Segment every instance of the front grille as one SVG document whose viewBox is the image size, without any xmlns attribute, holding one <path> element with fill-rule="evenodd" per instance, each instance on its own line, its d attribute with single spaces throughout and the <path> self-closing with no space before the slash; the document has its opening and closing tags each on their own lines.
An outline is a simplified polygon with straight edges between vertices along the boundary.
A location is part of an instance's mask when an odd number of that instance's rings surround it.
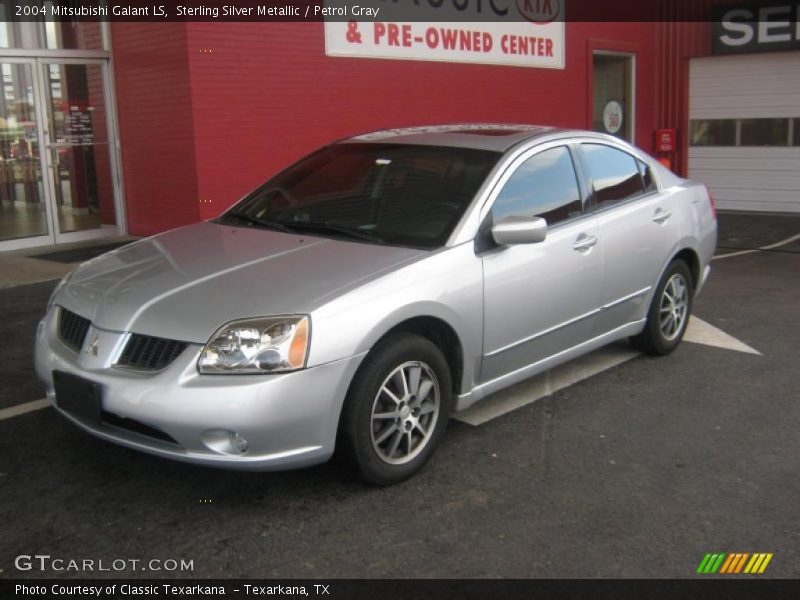
<svg viewBox="0 0 800 600">
<path fill-rule="evenodd" d="M 59 306 L 59 318 L 58 329 L 60 338 L 63 343 L 77 352 L 81 350 L 90 325 L 90 321 L 76 314 Z"/>
<path fill-rule="evenodd" d="M 165 368 L 173 362 L 186 348 L 188 344 L 184 342 L 139 334 L 132 334 L 129 339 L 117 363 L 117 365 L 147 370 L 160 370 Z"/>
<path fill-rule="evenodd" d="M 114 427 L 173 444 L 179 443 L 164 431 L 130 418 L 124 417 L 105 411 L 101 411 L 101 418 L 105 423 Z"/>
</svg>

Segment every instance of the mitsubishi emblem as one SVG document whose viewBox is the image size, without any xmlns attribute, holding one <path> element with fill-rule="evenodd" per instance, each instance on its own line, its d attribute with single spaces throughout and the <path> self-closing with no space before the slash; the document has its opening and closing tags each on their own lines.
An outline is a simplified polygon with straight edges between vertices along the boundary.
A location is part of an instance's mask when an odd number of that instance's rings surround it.
<svg viewBox="0 0 800 600">
<path fill-rule="evenodd" d="M 96 334 L 93 339 L 85 349 L 84 352 L 91 355 L 96 357 L 98 354 L 98 350 L 99 338 Z"/>
</svg>

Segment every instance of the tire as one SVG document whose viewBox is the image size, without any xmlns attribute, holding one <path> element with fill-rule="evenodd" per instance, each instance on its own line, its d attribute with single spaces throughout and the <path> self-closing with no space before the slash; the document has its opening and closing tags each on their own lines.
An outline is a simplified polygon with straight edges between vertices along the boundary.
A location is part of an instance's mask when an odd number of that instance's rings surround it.
<svg viewBox="0 0 800 600">
<path fill-rule="evenodd" d="M 401 332 L 384 340 L 369 353 L 354 378 L 347 395 L 340 420 L 340 444 L 353 465 L 367 482 L 377 485 L 390 485 L 406 479 L 420 471 L 430 458 L 444 434 L 452 406 L 452 379 L 447 361 L 437 346 L 423 336 Z"/>
<path fill-rule="evenodd" d="M 675 349 L 683 338 L 691 314 L 694 292 L 693 280 L 688 266 L 682 259 L 676 259 L 669 264 L 657 287 L 650 306 L 644 330 L 638 335 L 631 338 L 632 345 L 648 354 L 655 355 L 667 355 Z M 673 296 L 678 301 L 673 301 Z"/>
</svg>

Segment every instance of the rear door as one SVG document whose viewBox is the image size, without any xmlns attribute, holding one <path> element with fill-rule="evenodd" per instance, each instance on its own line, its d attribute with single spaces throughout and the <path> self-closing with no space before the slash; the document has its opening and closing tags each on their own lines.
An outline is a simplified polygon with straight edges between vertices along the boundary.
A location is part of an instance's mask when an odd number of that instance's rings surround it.
<svg viewBox="0 0 800 600">
<path fill-rule="evenodd" d="M 601 312 L 596 317 L 596 336 L 635 321 L 645 318 L 652 289 L 657 283 L 661 270 L 677 242 L 678 234 L 678 216 L 673 203 L 673 196 L 659 193 L 649 168 L 644 162 L 621 148 L 607 144 L 593 142 L 580 144 L 581 162 L 591 190 L 591 210 L 597 219 L 600 242 L 598 246 L 603 265 L 602 282 L 599 288 Z"/>
<path fill-rule="evenodd" d="M 544 217 L 548 223 L 547 238 L 541 243 L 489 248 L 481 253 L 484 272 L 484 355 L 481 380 L 486 382 L 579 344 L 590 337 L 599 300 L 597 290 L 601 275 L 601 260 L 597 249 L 598 229 L 594 216 L 585 213 L 585 201 L 589 191 L 580 186 L 575 170 L 572 150 L 566 145 L 554 145 L 541 149 L 535 149 L 521 156 L 510 167 L 491 206 L 490 217 L 494 223 L 511 216 Z"/>
</svg>

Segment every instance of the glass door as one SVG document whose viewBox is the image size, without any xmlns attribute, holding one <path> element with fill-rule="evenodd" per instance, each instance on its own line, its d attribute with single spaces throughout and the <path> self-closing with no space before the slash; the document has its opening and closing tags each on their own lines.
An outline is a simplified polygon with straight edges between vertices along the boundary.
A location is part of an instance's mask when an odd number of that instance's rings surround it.
<svg viewBox="0 0 800 600">
<path fill-rule="evenodd" d="M 107 61 L 100 59 L 10 57 L 0 58 L 2 89 L 0 96 L 0 251 L 46 244 L 69 242 L 119 233 L 117 168 L 113 128 L 108 100 Z"/>
<path fill-rule="evenodd" d="M 55 242 L 65 242 L 118 233 L 114 168 L 107 102 L 106 61 L 66 60 L 54 61 L 39 59 L 42 79 L 43 99 L 46 124 L 44 130 L 46 150 L 44 154 L 48 175 Z"/>
<path fill-rule="evenodd" d="M 48 187 L 43 175 L 42 149 L 44 145 L 41 111 L 37 100 L 39 89 L 36 65 L 33 59 L 0 58 L 0 73 L 2 77 L 2 92 L 0 96 L 0 246 L 15 247 L 53 242 Z"/>
</svg>

